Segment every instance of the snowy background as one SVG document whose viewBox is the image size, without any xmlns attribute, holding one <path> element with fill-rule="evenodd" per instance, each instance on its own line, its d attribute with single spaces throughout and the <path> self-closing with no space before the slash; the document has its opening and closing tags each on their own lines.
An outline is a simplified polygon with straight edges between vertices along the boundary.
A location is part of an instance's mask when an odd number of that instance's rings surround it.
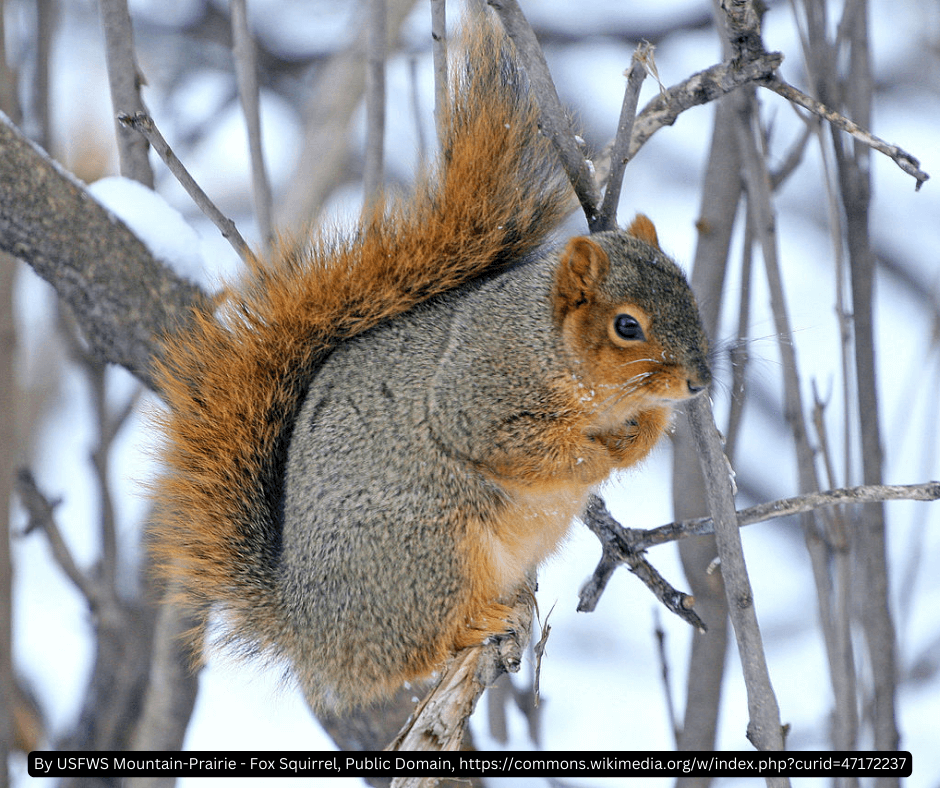
<svg viewBox="0 0 940 788">
<path fill-rule="evenodd" d="M 544 750 L 669 749 L 672 745 L 654 629 L 665 628 L 672 695 L 681 703 L 690 629 L 659 606 L 635 578 L 618 571 L 593 615 L 575 614 L 578 590 L 601 554 L 595 538 L 577 524 L 567 545 L 540 574 L 539 608 L 552 609 L 552 632 L 542 670 Z M 940 184 L 931 181 L 920 191 L 890 160 L 873 157 L 873 239 L 878 253 L 898 262 L 921 287 L 917 293 L 895 276 L 878 276 L 876 322 L 887 483 L 911 483 L 940 478 L 937 429 L 940 358 L 937 333 L 940 310 Z M 201 1 L 132 0 L 139 59 L 149 84 L 143 96 L 159 125 L 177 151 L 209 194 L 253 242 L 247 145 L 226 59 L 210 51 L 182 82 L 170 81 L 172 58 L 162 33 L 203 12 Z M 831 698 L 808 558 L 796 522 L 783 521 L 746 528 L 744 542 L 773 681 L 792 749 L 826 748 Z M 898 698 L 902 747 L 914 753 L 912 788 L 940 787 L 940 504 L 890 503 L 887 512 L 901 685 Z M 51 289 L 24 269 L 17 286 L 23 387 L 53 387 L 52 402 L 29 461 L 41 488 L 62 500 L 57 517 L 81 566 L 92 565 L 99 550 L 89 525 L 99 516 L 87 455 L 92 439 L 85 384 L 55 347 Z M 584 44 L 545 49 L 563 101 L 574 107 L 594 144 L 602 144 L 616 127 L 626 69 L 634 44 L 603 37 L 606 30 L 663 31 L 675 20 L 711 13 L 706 0 L 572 3 L 530 0 L 522 5 L 536 29 L 584 36 Z M 45 709 L 53 738 L 73 725 L 92 656 L 88 614 L 82 600 L 52 562 L 45 542 L 37 535 L 15 541 L 15 659 Z M 821 163 L 812 145 L 801 168 L 777 196 L 778 228 L 796 349 L 805 386 L 813 380 L 834 401 L 828 417 L 834 440 L 840 440 L 838 331 L 834 309 L 834 277 Z M 870 0 L 875 84 L 874 132 L 919 157 L 925 170 L 940 179 L 940 3 L 915 0 Z M 296 691 L 279 683 L 279 676 L 219 661 L 205 669 L 186 749 L 331 749 Z M 692 109 L 650 141 L 627 170 L 620 211 L 622 221 L 641 210 L 654 218 L 663 247 L 685 267 L 693 254 L 713 109 Z M 74 169 L 114 147 L 101 32 L 91 0 L 62 0 L 55 46 L 52 98 L 55 155 Z M 156 255 L 212 288 L 239 267 L 233 251 L 201 217 L 158 162 L 157 196 L 117 178 L 99 182 L 92 192 L 146 239 Z M 791 445 L 780 418 L 782 388 L 773 324 L 761 275 L 755 278 L 751 382 L 737 470 L 742 487 L 768 499 L 796 494 Z M 248 0 L 251 24 L 266 45 L 288 59 L 330 49 L 350 34 L 352 4 L 282 0 Z M 669 442 L 665 442 L 646 464 L 611 483 L 605 493 L 615 517 L 631 527 L 651 527 L 671 521 Z M 135 551 L 146 507 L 138 483 L 152 473 L 144 421 L 135 417 L 121 434 L 112 465 L 123 548 Z M 283 187 L 295 162 L 300 134 L 299 110 L 282 91 L 265 90 L 262 107 L 268 168 L 276 188 Z M 657 38 L 656 63 L 667 86 L 721 59 L 716 36 L 708 25 Z M 782 74 L 802 86 L 798 37 L 790 4 L 774 2 L 764 22 L 766 47 L 787 54 Z M 731 647 L 718 746 L 747 750 L 745 691 Z M 393 109 L 388 116 L 388 180 L 406 183 L 417 160 L 414 116 Z M 425 116 L 431 107 L 427 6 L 420 2 L 404 28 L 405 50 L 415 53 Z M 779 158 L 798 135 L 802 123 L 782 100 L 764 91 L 760 97 Z M 8 47 L 27 58 L 32 3 L 16 0 L 6 3 Z M 389 67 L 390 107 L 410 107 L 410 59 L 396 56 Z M 686 588 L 674 545 L 652 549 L 649 559 L 676 587 Z M 340 223 L 356 213 L 359 195 L 352 184 L 332 198 L 327 215 Z M 120 370 L 109 371 L 109 396 L 119 403 L 137 386 Z M 515 720 L 510 748 L 531 749 L 522 720 Z M 727 385 L 717 385 L 714 397 L 720 424 L 727 410 Z M 489 743 L 484 724 L 474 725 L 481 748 Z M 640 106 L 655 94 L 655 82 L 647 80 Z M 864 648 L 856 648 L 860 675 L 865 676 Z M 733 338 L 734 324 L 727 318 L 721 337 Z M 616 780 L 583 780 L 579 784 L 614 784 Z M 18 762 L 19 785 L 29 781 Z M 738 507 L 756 502 L 742 493 Z M 141 408 L 159 406 L 144 396 Z M 98 174 L 114 171 L 113 159 Z"/>
</svg>

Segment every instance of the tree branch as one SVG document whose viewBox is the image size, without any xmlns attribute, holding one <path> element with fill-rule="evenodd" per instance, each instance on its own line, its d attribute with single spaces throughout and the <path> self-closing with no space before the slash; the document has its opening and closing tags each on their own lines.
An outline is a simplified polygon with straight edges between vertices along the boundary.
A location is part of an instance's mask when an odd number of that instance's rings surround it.
<svg viewBox="0 0 940 788">
<path fill-rule="evenodd" d="M 82 184 L 62 170 L 28 140 L 0 112 L 0 249 L 27 261 L 39 275 L 53 286 L 62 300 L 69 305 L 93 351 L 101 358 L 123 366 L 152 389 L 154 385 L 150 369 L 153 360 L 161 355 L 159 340 L 170 328 L 187 323 L 195 306 L 206 306 L 206 295 L 195 285 L 184 280 L 159 263 L 128 228 L 87 194 Z"/>
<path fill-rule="evenodd" d="M 763 53 L 753 60 L 741 63 L 733 61 L 714 65 L 665 90 L 648 103 L 636 119 L 628 157 L 632 159 L 649 138 L 661 128 L 672 125 L 681 113 L 690 108 L 708 103 L 746 84 L 768 79 L 784 60 L 781 53 Z"/>
<path fill-rule="evenodd" d="M 637 575 L 663 604 L 666 608 L 702 632 L 706 630 L 705 625 L 692 608 L 694 604 L 694 598 L 673 588 L 642 556 L 643 549 L 634 547 L 636 536 L 645 532 L 624 528 L 612 517 L 601 498 L 593 494 L 589 499 L 583 518 L 585 523 L 601 542 L 603 550 L 602 558 L 591 579 L 581 590 L 578 611 L 589 612 L 594 610 L 610 576 L 618 565 L 627 564 L 631 572 Z"/>
<path fill-rule="evenodd" d="M 367 116 L 363 179 L 363 215 L 370 215 L 379 204 L 384 181 L 384 152 L 386 117 L 386 85 L 387 33 L 387 10 L 385 0 L 369 0 L 365 6 L 367 17 L 367 37 L 365 99 Z"/>
<path fill-rule="evenodd" d="M 787 99 L 792 103 L 804 108 L 826 121 L 836 128 L 850 134 L 853 138 L 890 158 L 905 172 L 915 178 L 915 190 L 919 190 L 930 176 L 920 168 L 919 160 L 899 147 L 888 143 L 824 104 L 800 91 L 777 76 L 773 75 L 757 83 Z"/>
<path fill-rule="evenodd" d="M 898 500 L 932 501 L 940 500 L 940 482 L 932 481 L 927 483 L 908 485 L 875 485 L 841 488 L 780 499 L 756 505 L 737 512 L 737 521 L 739 528 L 777 518 L 800 514 L 824 507 Z M 617 538 L 626 542 L 632 551 L 644 551 L 654 546 L 680 540 L 688 537 L 715 533 L 712 517 L 701 517 L 667 524 L 647 530 L 618 527 L 624 529 Z"/>
<path fill-rule="evenodd" d="M 597 213 L 600 202 L 600 196 L 594 177 L 592 168 L 581 151 L 567 114 L 562 106 L 542 51 L 534 32 L 526 19 L 516 0 L 488 0 L 488 5 L 495 9 L 507 33 L 515 45 L 517 54 L 524 67 L 541 112 L 541 124 L 543 133 L 552 141 L 559 153 L 562 164 L 580 202 L 589 226 L 593 231 L 598 218 Z"/>
<path fill-rule="evenodd" d="M 62 536 L 54 517 L 54 510 L 59 502 L 49 500 L 39 489 L 31 473 L 25 469 L 21 469 L 17 474 L 16 488 L 21 501 L 30 519 L 24 533 L 39 529 L 44 533 L 48 541 L 57 564 L 81 593 L 90 607 L 95 610 L 102 600 L 101 589 L 77 565 L 67 544 Z"/>
<path fill-rule="evenodd" d="M 107 68 L 113 109 L 116 115 L 143 113 L 146 109 L 139 90 L 144 82 L 137 63 L 134 48 L 133 28 L 126 0 L 103 0 L 100 4 L 102 24 L 105 36 Z M 153 172 L 149 161 L 147 141 L 118 123 L 116 129 L 121 174 L 152 188 L 154 184 Z"/>
<path fill-rule="evenodd" d="M 483 644 L 463 649 L 454 656 L 445 668 L 437 685 L 425 696 L 406 725 L 387 749 L 392 750 L 419 750 L 448 751 L 460 749 L 468 719 L 483 692 L 504 673 L 517 671 L 530 636 L 535 595 L 527 584 L 518 593 L 512 604 L 513 630 L 504 637 L 492 638 Z M 422 784 L 419 778 L 399 778 L 392 784 L 396 788 L 414 788 Z"/>
<path fill-rule="evenodd" d="M 274 239 L 271 190 L 263 153 L 258 80 L 254 41 L 248 26 L 246 0 L 231 0 L 231 7 L 234 64 L 238 90 L 246 125 L 252 173 L 252 184 L 256 217 L 261 236 L 266 247 L 270 246 Z"/>
<path fill-rule="evenodd" d="M 243 260 L 247 259 L 252 253 L 233 222 L 219 210 L 192 177 L 160 132 L 151 116 L 142 112 L 131 115 L 119 112 L 118 119 L 121 124 L 138 132 L 146 139 L 207 218 L 213 222 Z"/>
<path fill-rule="evenodd" d="M 784 750 L 784 732 L 780 721 L 779 708 L 770 678 L 739 533 L 734 506 L 729 464 L 723 452 L 720 436 L 715 426 L 708 399 L 700 396 L 690 402 L 687 412 L 702 467 L 709 507 L 715 522 L 715 534 L 730 616 L 735 635 L 746 687 L 749 718 L 747 729 L 747 737 L 758 750 Z M 768 779 L 770 785 L 784 786 L 790 783 L 784 776 Z"/>
<path fill-rule="evenodd" d="M 616 217 L 625 169 L 630 159 L 627 153 L 631 141 L 640 91 L 647 72 L 646 64 L 652 56 L 652 46 L 644 42 L 639 45 L 632 58 L 631 66 L 626 75 L 627 80 L 617 132 L 611 148 L 610 157 L 611 163 L 605 192 L 598 219 L 598 230 L 612 229 L 616 228 Z"/>
<path fill-rule="evenodd" d="M 434 117 L 439 121 L 444 106 L 448 100 L 447 32 L 446 23 L 446 0 L 430 0 L 433 72 L 434 76 Z"/>
</svg>

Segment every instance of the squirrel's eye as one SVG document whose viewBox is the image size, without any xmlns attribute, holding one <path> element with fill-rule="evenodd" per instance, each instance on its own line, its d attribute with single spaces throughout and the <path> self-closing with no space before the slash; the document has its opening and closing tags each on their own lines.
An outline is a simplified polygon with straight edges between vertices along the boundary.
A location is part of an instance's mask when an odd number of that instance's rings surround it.
<svg viewBox="0 0 940 788">
<path fill-rule="evenodd" d="M 614 320 L 614 330 L 619 337 L 625 340 L 641 340 L 645 339 L 645 335 L 641 326 L 637 319 L 627 313 L 617 314 Z"/>
</svg>

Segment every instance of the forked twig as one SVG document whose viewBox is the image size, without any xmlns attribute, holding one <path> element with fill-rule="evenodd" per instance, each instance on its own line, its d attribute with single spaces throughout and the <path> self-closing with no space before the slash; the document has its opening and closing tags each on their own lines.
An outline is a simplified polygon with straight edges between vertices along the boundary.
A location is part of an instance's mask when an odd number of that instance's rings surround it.
<svg viewBox="0 0 940 788">
<path fill-rule="evenodd" d="M 646 530 L 625 527 L 615 520 L 599 497 L 591 496 L 583 520 L 601 542 L 603 554 L 591 578 L 582 589 L 578 611 L 589 612 L 594 609 L 610 577 L 618 566 L 624 564 L 643 581 L 666 608 L 697 628 L 704 631 L 704 625 L 693 610 L 694 598 L 673 588 L 644 557 L 643 553 L 651 547 L 690 537 L 714 534 L 714 522 L 710 516 L 675 522 Z M 824 507 L 895 500 L 940 501 L 940 481 L 911 485 L 874 485 L 835 489 L 766 502 L 736 512 L 738 528 L 772 519 L 804 513 Z"/>
<path fill-rule="evenodd" d="M 603 552 L 602 557 L 591 579 L 581 590 L 578 611 L 589 612 L 594 610 L 607 583 L 617 566 L 625 563 L 669 610 L 702 632 L 706 630 L 705 625 L 693 609 L 694 597 L 674 589 L 645 558 L 642 549 L 635 549 L 634 536 L 645 532 L 622 527 L 612 516 L 601 498 L 593 494 L 589 499 L 583 518 L 584 522 L 601 541 Z"/>
<path fill-rule="evenodd" d="M 65 574 L 82 594 L 88 604 L 93 608 L 101 601 L 100 588 L 78 566 L 68 545 L 62 535 L 53 512 L 60 502 L 59 500 L 49 500 L 39 489 L 31 472 L 25 468 L 18 470 L 16 488 L 20 499 L 28 514 L 29 521 L 24 533 L 40 530 L 45 534 L 56 562 Z"/>
</svg>

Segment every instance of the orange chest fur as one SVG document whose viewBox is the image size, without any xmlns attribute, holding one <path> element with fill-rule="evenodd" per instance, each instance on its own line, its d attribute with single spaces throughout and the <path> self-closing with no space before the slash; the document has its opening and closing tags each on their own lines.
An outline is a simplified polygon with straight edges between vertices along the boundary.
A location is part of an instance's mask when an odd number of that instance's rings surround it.
<svg viewBox="0 0 940 788">
<path fill-rule="evenodd" d="M 592 485 L 568 481 L 549 481 L 537 483 L 502 483 L 507 498 L 497 517 L 479 530 L 482 536 L 476 548 L 476 564 L 482 568 L 480 575 L 491 594 L 498 597 L 508 593 L 519 586 L 530 572 L 555 552 L 563 542 L 573 521 L 583 510 Z"/>
</svg>

